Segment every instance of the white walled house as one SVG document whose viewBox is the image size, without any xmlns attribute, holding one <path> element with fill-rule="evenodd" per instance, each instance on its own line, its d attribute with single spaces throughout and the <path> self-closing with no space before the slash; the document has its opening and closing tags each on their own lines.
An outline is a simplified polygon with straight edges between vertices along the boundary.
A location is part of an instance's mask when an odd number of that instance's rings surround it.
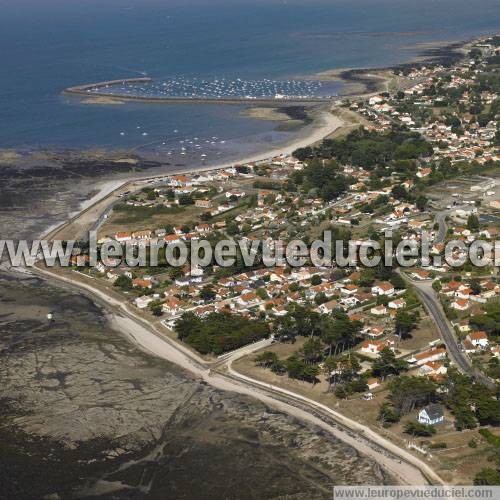
<svg viewBox="0 0 500 500">
<path fill-rule="evenodd" d="M 389 296 L 394 294 L 395 292 L 394 286 L 391 283 L 387 282 L 383 282 L 371 288 L 372 295 L 373 294 L 381 296 Z"/>
<path fill-rule="evenodd" d="M 383 316 L 387 314 L 387 309 L 385 306 L 381 305 L 370 308 L 370 312 L 371 314 L 377 316 Z"/>
<path fill-rule="evenodd" d="M 145 309 L 149 304 L 155 300 L 152 296 L 140 296 L 135 299 L 134 302 L 137 308 L 141 309 Z"/>
<path fill-rule="evenodd" d="M 361 352 L 369 354 L 373 354 L 377 355 L 384 349 L 385 345 L 384 342 L 367 340 L 368 341 L 363 342 L 361 348 Z"/>
<path fill-rule="evenodd" d="M 486 348 L 489 346 L 489 342 L 487 334 L 483 331 L 475 331 L 477 332 L 472 332 L 467 335 L 466 339 L 470 341 L 473 346 L 477 347 Z"/>
<path fill-rule="evenodd" d="M 436 404 L 430 404 L 421 410 L 418 415 L 418 422 L 422 424 L 431 425 L 435 425 L 439 423 L 444 421 L 444 416 L 443 411 L 440 405 Z"/>
<path fill-rule="evenodd" d="M 418 367 L 429 362 L 438 361 L 446 358 L 446 350 L 443 348 L 437 348 L 432 350 L 420 353 L 414 356 L 413 360 L 409 360 L 409 362 L 415 362 Z"/>
<path fill-rule="evenodd" d="M 402 308 L 406 307 L 406 302 L 404 299 L 400 298 L 400 299 L 393 300 L 388 303 L 388 306 L 389 308 L 398 310 L 399 309 L 404 309 Z"/>
</svg>

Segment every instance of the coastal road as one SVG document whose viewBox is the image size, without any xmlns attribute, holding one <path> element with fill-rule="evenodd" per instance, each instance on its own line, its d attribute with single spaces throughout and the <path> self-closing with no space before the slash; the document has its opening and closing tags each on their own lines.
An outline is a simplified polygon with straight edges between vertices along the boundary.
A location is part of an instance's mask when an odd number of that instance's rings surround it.
<svg viewBox="0 0 500 500">
<path fill-rule="evenodd" d="M 444 484 L 443 480 L 422 460 L 363 425 L 313 400 L 287 390 L 246 377 L 232 368 L 232 362 L 265 346 L 267 342 L 259 342 L 233 352 L 212 364 L 207 362 L 184 346 L 166 336 L 162 326 L 139 317 L 125 302 L 110 296 L 102 290 L 94 286 L 92 278 L 87 278 L 84 282 L 80 279 L 65 275 L 57 274 L 50 270 L 34 268 L 35 272 L 68 285 L 86 293 L 93 300 L 104 304 L 109 313 L 112 326 L 145 352 L 173 363 L 185 369 L 206 383 L 221 390 L 234 392 L 252 397 L 271 407 L 317 426 L 356 449 L 361 453 L 377 462 L 401 484 L 411 485 L 434 484 Z"/>
<path fill-rule="evenodd" d="M 89 230 L 94 230 L 99 227 L 103 220 L 103 216 L 111 209 L 113 204 L 122 200 L 121 196 L 127 191 L 132 191 L 138 187 L 143 187 L 149 183 L 159 181 L 167 176 L 182 173 L 196 173 L 207 172 L 232 167 L 236 164 L 243 164 L 264 161 L 280 155 L 291 155 L 295 150 L 321 141 L 340 128 L 344 126 L 345 122 L 341 118 L 324 109 L 318 116 L 316 125 L 307 136 L 302 136 L 291 142 L 261 153 L 256 153 L 248 157 L 230 161 L 215 165 L 206 165 L 201 167 L 173 169 L 167 172 L 164 171 L 155 175 L 131 176 L 120 181 L 114 181 L 101 188 L 99 194 L 87 203 L 78 214 L 71 216 L 69 220 L 51 229 L 44 234 L 40 235 L 38 239 L 55 240 L 86 239 Z"/>
<path fill-rule="evenodd" d="M 448 320 L 434 291 L 430 282 L 425 282 L 419 283 L 413 282 L 413 285 L 427 310 L 433 319 L 440 333 L 442 339 L 446 346 L 451 358 L 462 372 L 473 376 L 473 370 L 464 352 L 459 349 L 457 339 Z"/>
<path fill-rule="evenodd" d="M 259 349 L 258 345 L 254 345 L 234 352 L 225 359 L 224 368 L 230 377 L 251 386 L 258 393 L 271 394 L 274 398 L 292 405 L 296 408 L 301 408 L 319 417 L 321 422 L 328 423 L 332 421 L 343 426 L 348 432 L 336 426 L 338 433 L 334 435 L 371 457 L 376 459 L 385 469 L 393 474 L 403 482 L 407 481 L 410 477 L 424 484 L 430 481 L 435 484 L 444 484 L 442 480 L 429 466 L 401 448 L 372 430 L 367 426 L 361 424 L 330 408 L 314 400 L 277 386 L 260 381 L 244 375 L 235 370 L 231 365 L 238 359 Z M 420 474 L 413 469 L 413 464 L 419 468 Z M 395 457 L 399 457 L 403 460 L 394 461 Z M 331 426 L 325 427 L 332 433 Z M 354 435 L 348 431 L 355 431 Z"/>
<path fill-rule="evenodd" d="M 115 330 L 120 332 L 145 352 L 173 363 L 185 369 L 206 383 L 222 390 L 235 392 L 249 396 L 301 420 L 311 423 L 350 445 L 361 453 L 377 462 L 400 483 L 409 485 L 436 484 L 444 484 L 443 480 L 425 462 L 369 428 L 315 401 L 278 387 L 270 386 L 240 374 L 231 367 L 233 361 L 260 348 L 265 347 L 266 343 L 257 343 L 234 352 L 214 363 L 209 363 L 184 345 L 166 336 L 163 325 L 142 318 L 125 301 L 113 296 L 96 286 L 92 278 L 64 273 L 55 273 L 52 269 L 33 268 L 35 272 L 84 293 L 93 300 L 104 305 Z M 63 232 L 72 235 L 94 225 L 125 189 L 129 189 L 126 182 L 118 188 L 104 193 L 102 198 L 64 224 L 49 233 L 51 237 L 60 236 Z M 342 122 L 328 112 L 324 121 L 326 126 L 316 132 L 319 140 Z M 202 169 L 211 170 L 215 167 Z"/>
</svg>

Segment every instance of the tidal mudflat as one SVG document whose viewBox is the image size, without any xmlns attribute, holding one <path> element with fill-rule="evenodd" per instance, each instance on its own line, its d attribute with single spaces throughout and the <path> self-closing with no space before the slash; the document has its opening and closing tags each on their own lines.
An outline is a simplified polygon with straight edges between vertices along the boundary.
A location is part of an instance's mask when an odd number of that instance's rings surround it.
<svg viewBox="0 0 500 500">
<path fill-rule="evenodd" d="M 0 396 L 2 417 L 0 421 L 0 491 L 11 498 L 66 498 L 75 496 L 117 498 L 283 498 L 329 498 L 332 484 L 343 484 L 391 482 L 376 463 L 361 456 L 355 450 L 322 431 L 248 398 L 212 388 L 169 363 L 142 352 L 112 327 L 104 310 L 85 296 L 32 276 L 3 268 L 0 272 Z M 0 175 L 3 185 L 3 199 L 0 206 L 0 227 L 4 238 L 29 238 L 42 233 L 47 226 L 64 219 L 84 201 L 93 195 L 100 183 L 126 176 L 153 174 L 166 166 L 129 157 L 68 153 L 39 153 L 25 157 L 4 153 Z"/>
<path fill-rule="evenodd" d="M 2 440 L 0 489 L 10 497 L 39 498 L 45 495 L 63 498 L 79 495 L 112 498 L 265 498 L 329 498 L 332 484 L 381 483 L 389 480 L 377 465 L 330 435 L 245 397 L 213 389 L 172 365 L 142 352 L 109 327 L 105 312 L 86 297 L 51 285 L 37 278 L 12 276 L 3 272 L 0 276 L 0 366 L 2 413 L 0 432 Z"/>
</svg>

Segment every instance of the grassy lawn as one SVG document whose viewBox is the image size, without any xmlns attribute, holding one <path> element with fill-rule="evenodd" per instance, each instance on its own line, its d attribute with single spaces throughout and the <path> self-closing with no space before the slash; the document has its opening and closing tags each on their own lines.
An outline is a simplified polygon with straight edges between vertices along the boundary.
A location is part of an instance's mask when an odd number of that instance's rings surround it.
<svg viewBox="0 0 500 500">
<path fill-rule="evenodd" d="M 306 339 L 300 338 L 293 344 L 286 344 L 276 343 L 254 354 L 241 358 L 234 362 L 232 366 L 235 370 L 252 378 L 290 390 L 312 399 L 333 407 L 336 399 L 333 394 L 328 392 L 328 384 L 322 375 L 320 375 L 320 383 L 315 385 L 305 382 L 291 379 L 287 376 L 276 375 L 270 370 L 256 366 L 254 360 L 259 353 L 265 351 L 275 352 L 280 359 L 285 359 L 302 347 Z"/>
<path fill-rule="evenodd" d="M 326 137 L 328 139 L 337 139 L 342 138 L 346 136 L 352 131 L 360 127 L 360 126 L 369 125 L 370 122 L 365 118 L 359 114 L 351 110 L 344 108 L 335 108 L 332 113 L 344 121 L 344 125 L 333 132 L 333 133 Z"/>
<path fill-rule="evenodd" d="M 402 418 L 400 422 L 388 428 L 383 428 L 378 419 L 379 407 L 389 395 L 386 382 L 372 391 L 374 399 L 370 401 L 365 401 L 362 394 L 358 394 L 346 400 L 337 399 L 332 392 L 328 392 L 328 385 L 323 376 L 320 376 L 320 383 L 314 385 L 274 374 L 269 370 L 256 366 L 254 361 L 257 353 L 238 359 L 232 366 L 235 370 L 252 378 L 290 390 L 324 404 L 354 420 L 368 426 L 381 435 L 402 447 L 406 448 L 408 441 L 428 449 L 427 456 L 416 450 L 407 450 L 430 464 L 445 481 L 455 484 L 471 484 L 476 473 L 483 468 L 492 466 L 488 459 L 490 445 L 474 430 L 458 432 L 454 427 L 452 415 L 445 409 L 445 423 L 436 426 L 437 434 L 431 437 L 413 437 L 403 432 L 407 422 L 416 420 L 419 411 L 415 410 Z M 421 346 L 426 342 L 438 338 L 431 319 L 424 318 L 414 335 L 415 339 L 410 339 L 404 348 Z M 274 344 L 264 350 L 276 353 L 280 359 L 285 359 L 302 346 L 306 339 L 301 338 L 294 344 Z M 432 444 L 445 443 L 446 449 L 429 449 Z M 473 437 L 477 444 L 477 448 L 471 448 L 468 444 Z"/>
<path fill-rule="evenodd" d="M 408 338 L 401 341 L 400 346 L 403 350 L 413 351 L 427 346 L 429 342 L 440 339 L 440 337 L 435 324 L 433 320 L 427 316 L 426 317 L 420 307 L 421 316 L 422 318 L 416 329 L 411 332 L 411 338 Z"/>
<path fill-rule="evenodd" d="M 155 209 L 150 209 L 142 207 L 133 208 L 129 211 L 113 211 L 110 216 L 101 227 L 99 232 L 99 236 L 112 235 L 119 231 L 136 231 L 150 229 L 152 230 L 170 225 L 182 225 L 191 222 L 197 221 L 203 210 L 192 205 L 185 207 L 176 207 L 162 213 L 155 213 Z"/>
</svg>

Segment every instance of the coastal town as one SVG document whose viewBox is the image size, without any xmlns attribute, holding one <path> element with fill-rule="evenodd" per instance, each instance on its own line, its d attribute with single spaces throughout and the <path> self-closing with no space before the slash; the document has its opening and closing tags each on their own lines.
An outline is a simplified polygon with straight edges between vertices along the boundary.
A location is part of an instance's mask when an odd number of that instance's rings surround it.
<svg viewBox="0 0 500 500">
<path fill-rule="evenodd" d="M 7 0 L 1 5 L 0 161 L 0 500 L 124 499 L 143 500 L 383 500 L 407 497 L 500 499 L 500 0 L 343 1 L 339 0 L 223 0 L 31 1 Z"/>
<path fill-rule="evenodd" d="M 500 131 L 497 124 L 500 111 L 500 36 L 473 42 L 466 56 L 450 67 L 438 64 L 395 70 L 408 81 L 407 89 L 342 100 L 337 107 L 356 114 L 364 125 L 290 154 L 215 170 L 175 174 L 144 181 L 138 190 L 123 193 L 103 216 L 98 228 L 98 244 L 113 241 L 140 249 L 162 241 L 167 245 L 207 240 L 213 244 L 227 238 L 250 245 L 258 240 L 286 244 L 292 240 L 312 242 L 330 230 L 335 240 L 352 241 L 358 248 L 364 240 L 383 241 L 386 236 L 420 242 L 424 233 L 429 234 L 432 265 L 364 267 L 357 259 L 354 267 L 326 266 L 264 266 L 261 259 L 248 268 L 240 257 L 230 266 L 169 266 L 161 251 L 159 266 L 130 267 L 110 260 L 89 268 L 86 256 L 74 254 L 72 274 L 119 298 L 144 319 L 159 325 L 171 340 L 178 342 L 217 367 L 218 360 L 256 343 L 260 348 L 236 359 L 232 368 L 247 377 L 307 396 L 361 423 L 427 462 L 446 482 L 488 484 L 498 480 L 498 439 L 495 429 L 500 423 L 500 404 L 496 397 L 500 371 L 500 285 L 494 264 L 476 268 L 467 259 L 458 267 L 452 267 L 443 259 L 447 242 L 459 240 L 467 249 L 477 241 L 495 242 L 500 226 Z M 456 249 L 452 255 L 459 260 L 466 252 Z"/>
</svg>

